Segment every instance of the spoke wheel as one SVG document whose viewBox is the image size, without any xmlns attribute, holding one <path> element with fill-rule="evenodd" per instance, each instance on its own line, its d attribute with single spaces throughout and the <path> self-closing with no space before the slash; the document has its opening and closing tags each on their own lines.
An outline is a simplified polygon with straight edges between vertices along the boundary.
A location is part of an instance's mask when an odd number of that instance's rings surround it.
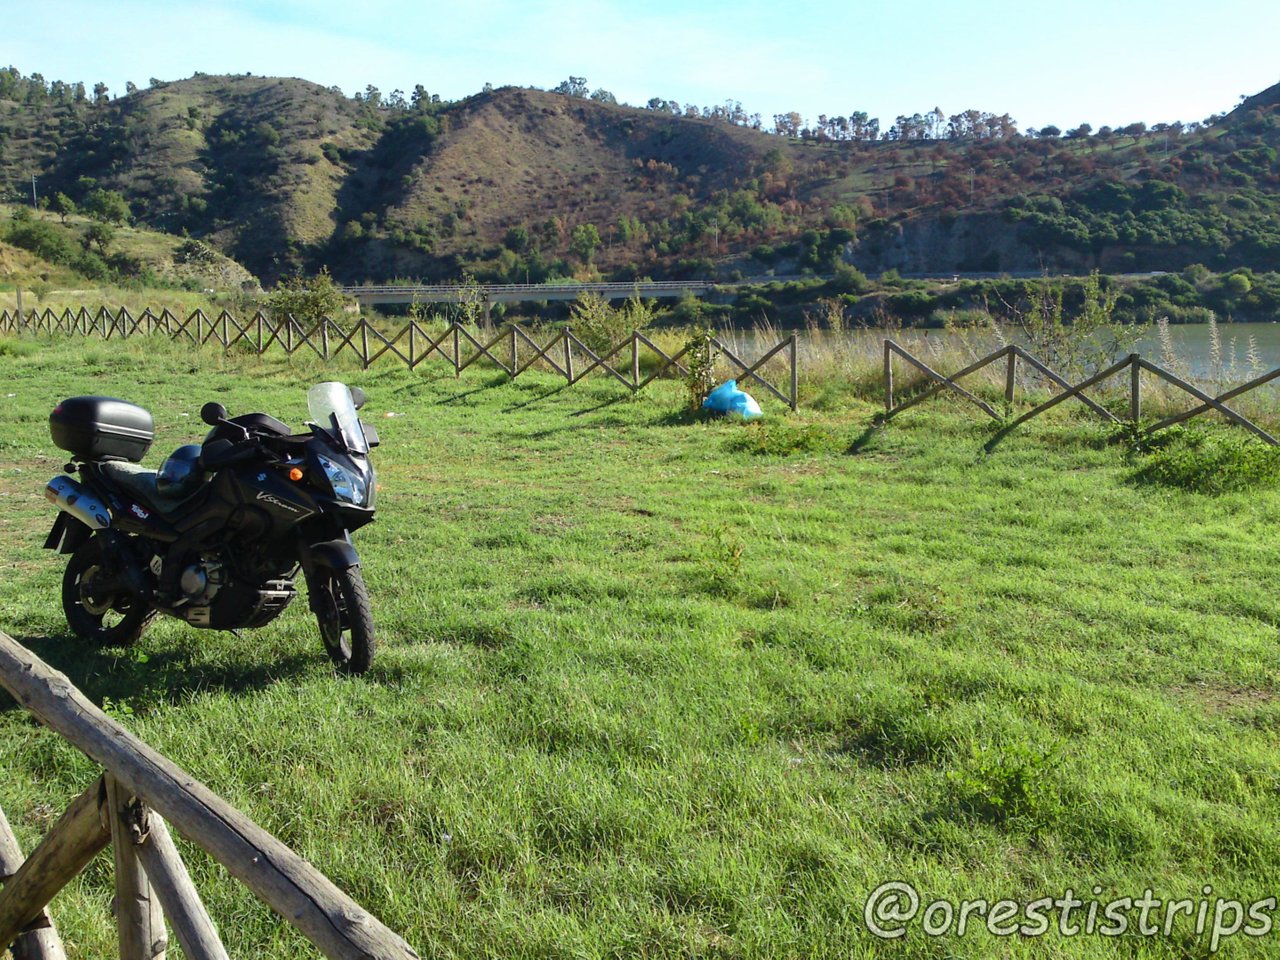
<svg viewBox="0 0 1280 960">
<path fill-rule="evenodd" d="M 74 634 L 84 640 L 106 646 L 122 646 L 132 644 L 141 636 L 155 615 L 154 610 L 127 587 L 105 558 L 103 544 L 99 537 L 93 537 L 82 544 L 73 553 L 64 573 L 62 588 L 63 609 L 69 626 Z"/>
<path fill-rule="evenodd" d="M 316 593 L 312 604 L 326 652 L 337 667 L 352 674 L 363 674 L 371 665 L 376 648 L 373 622 L 366 588 L 359 567 L 342 570 L 320 569 L 310 587 Z"/>
</svg>

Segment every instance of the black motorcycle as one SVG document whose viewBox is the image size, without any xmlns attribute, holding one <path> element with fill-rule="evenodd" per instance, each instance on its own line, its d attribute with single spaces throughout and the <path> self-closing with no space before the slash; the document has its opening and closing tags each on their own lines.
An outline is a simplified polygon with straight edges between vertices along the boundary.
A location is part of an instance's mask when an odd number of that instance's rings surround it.
<svg viewBox="0 0 1280 960">
<path fill-rule="evenodd" d="M 309 432 L 293 436 L 286 424 L 262 412 L 230 417 L 221 403 L 206 403 L 200 418 L 212 428 L 202 443 L 177 449 L 156 472 L 138 466 L 154 439 L 152 416 L 143 407 L 106 397 L 73 397 L 56 406 L 49 419 L 54 444 L 73 455 L 65 473 L 49 481 L 45 496 L 61 510 L 44 546 L 70 555 L 62 586 L 63 611 L 74 634 L 107 646 L 134 642 L 159 611 L 196 627 L 225 630 L 261 627 L 275 619 L 293 601 L 298 570 L 305 576 L 310 604 L 329 656 L 341 669 L 360 674 L 370 667 L 376 646 L 368 595 L 350 533 L 373 520 L 376 483 L 368 452 L 379 442 L 375 431 L 358 417 L 364 393 L 338 382 L 318 384 L 308 392 Z"/>
</svg>

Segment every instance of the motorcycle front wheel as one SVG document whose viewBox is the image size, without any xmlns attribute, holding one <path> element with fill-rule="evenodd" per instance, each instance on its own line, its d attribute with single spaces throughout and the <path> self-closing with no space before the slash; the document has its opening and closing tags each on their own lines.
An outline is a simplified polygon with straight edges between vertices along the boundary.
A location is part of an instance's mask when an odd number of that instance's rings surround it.
<svg viewBox="0 0 1280 960">
<path fill-rule="evenodd" d="M 373 621 L 366 587 L 358 566 L 346 570 L 318 569 L 309 588 L 315 593 L 312 605 L 326 651 L 335 665 L 348 673 L 362 674 L 371 666 L 376 648 Z"/>
<path fill-rule="evenodd" d="M 65 617 L 73 633 L 83 640 L 106 646 L 124 646 L 134 643 L 143 633 L 156 614 L 150 605 L 132 592 L 124 582 L 120 572 L 112 567 L 100 538 L 95 536 L 85 541 L 74 551 L 65 570 L 62 585 L 62 600 Z"/>
</svg>

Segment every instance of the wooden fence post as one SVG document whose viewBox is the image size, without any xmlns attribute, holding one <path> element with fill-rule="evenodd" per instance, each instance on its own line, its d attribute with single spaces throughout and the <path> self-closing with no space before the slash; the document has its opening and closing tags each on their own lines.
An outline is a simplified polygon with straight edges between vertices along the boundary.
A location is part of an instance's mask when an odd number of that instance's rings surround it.
<svg viewBox="0 0 1280 960">
<path fill-rule="evenodd" d="M 36 923 L 36 928 L 22 934 L 11 944 L 10 951 L 15 960 L 66 960 L 65 952 L 46 909 Z M 7 877 L 15 875 L 23 861 L 22 853 L 4 812 L 0 809 L 0 871 Z"/>
<path fill-rule="evenodd" d="M 1015 395 L 1017 360 L 1017 352 L 1011 349 L 1007 356 L 1007 362 L 1005 390 L 1006 415 L 1011 412 Z"/>
<path fill-rule="evenodd" d="M 892 411 L 894 404 L 894 391 L 892 357 L 890 342 L 887 338 L 884 344 L 884 354 L 883 359 L 885 386 L 886 391 L 885 398 L 885 405 L 886 411 Z"/>
<path fill-rule="evenodd" d="M 1141 369 L 1140 358 L 1138 354 L 1130 354 L 1132 363 L 1131 368 L 1130 412 L 1129 419 L 1131 423 L 1137 424 L 1141 417 Z"/>
<path fill-rule="evenodd" d="M 185 956 L 194 960 L 230 960 L 227 953 L 182 860 L 162 818 L 152 811 L 148 816 L 148 837 L 146 842 L 137 848 L 138 854 Z"/>
<path fill-rule="evenodd" d="M 510 329 L 510 357 L 512 376 L 513 380 L 517 374 L 518 366 L 518 356 L 517 335 L 516 326 L 513 324 Z"/>
<path fill-rule="evenodd" d="M 106 777 L 107 797 L 106 813 L 110 823 L 115 870 L 117 932 L 121 960 L 163 960 L 167 946 L 167 936 L 162 912 L 136 854 L 136 848 L 146 840 L 148 828 L 146 807 L 109 773 Z"/>
<path fill-rule="evenodd" d="M 631 338 L 632 354 L 632 362 L 631 366 L 632 380 L 632 393 L 639 391 L 640 377 L 639 352 L 639 344 L 638 331 L 633 330 Z"/>
<path fill-rule="evenodd" d="M 461 369 L 460 344 L 458 322 L 454 321 L 451 325 L 452 342 L 453 350 L 453 363 L 455 367 L 455 378 L 459 377 Z"/>
<path fill-rule="evenodd" d="M 8 946 L 27 925 L 38 918 L 53 897 L 111 842 L 111 833 L 102 816 L 101 808 L 105 803 L 105 783 L 100 776 L 63 814 L 42 841 L 25 860 L 15 875 L 7 880 L 0 892 L 0 951 Z"/>
<path fill-rule="evenodd" d="M 790 340 L 790 362 L 791 366 L 790 377 L 790 407 L 794 413 L 798 407 L 798 334 L 792 333 Z"/>
<path fill-rule="evenodd" d="M 573 362 L 570 327 L 566 326 L 563 330 L 565 358 L 565 369 L 568 382 L 572 384 L 574 380 Z"/>
<path fill-rule="evenodd" d="M 361 332 L 362 358 L 363 368 L 367 370 L 370 365 L 369 341 L 368 336 L 369 325 L 367 320 L 362 319 L 360 328 Z"/>
</svg>

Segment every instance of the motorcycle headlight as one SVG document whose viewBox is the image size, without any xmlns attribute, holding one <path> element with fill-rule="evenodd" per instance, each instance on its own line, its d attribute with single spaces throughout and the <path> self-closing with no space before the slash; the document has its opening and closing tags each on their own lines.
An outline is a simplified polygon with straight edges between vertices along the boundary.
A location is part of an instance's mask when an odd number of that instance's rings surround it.
<svg viewBox="0 0 1280 960">
<path fill-rule="evenodd" d="M 367 480 L 360 474 L 324 457 L 319 457 L 319 462 L 337 499 L 362 507 L 367 503 L 369 490 Z"/>
</svg>

